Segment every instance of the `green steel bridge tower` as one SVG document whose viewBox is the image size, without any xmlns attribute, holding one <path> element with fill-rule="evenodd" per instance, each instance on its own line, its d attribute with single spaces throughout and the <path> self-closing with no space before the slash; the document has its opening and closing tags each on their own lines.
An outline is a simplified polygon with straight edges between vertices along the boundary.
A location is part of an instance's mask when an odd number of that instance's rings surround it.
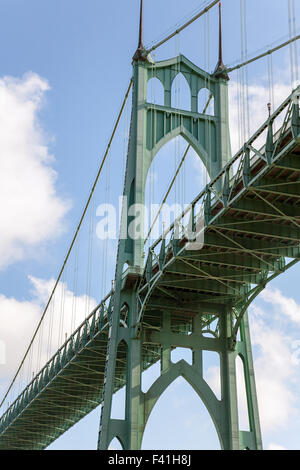
<svg viewBox="0 0 300 470">
<path fill-rule="evenodd" d="M 166 289 L 151 285 L 153 260 L 154 256 L 150 250 L 146 264 L 147 273 L 143 290 L 137 291 L 138 278 L 143 275 L 144 263 L 143 255 L 144 243 L 142 236 L 135 240 L 128 233 L 119 243 L 115 280 L 115 290 L 112 308 L 126 318 L 126 327 L 121 324 L 119 316 L 113 316 L 110 328 L 110 339 L 107 351 L 105 384 L 98 445 L 100 449 L 107 449 L 112 439 L 118 437 L 125 449 L 137 449 L 141 447 L 143 434 L 149 415 L 159 397 L 177 376 L 183 376 L 191 385 L 205 404 L 215 425 L 223 448 L 232 449 L 241 447 L 262 448 L 248 322 L 244 315 L 241 339 L 233 352 L 229 345 L 232 305 L 227 299 L 214 302 L 206 295 L 188 289 L 179 294 L 173 294 L 181 291 L 182 276 L 194 275 L 198 265 L 197 251 L 187 251 L 183 258 L 184 262 L 178 261 L 167 276 L 173 277 L 172 287 Z M 141 4 L 139 41 L 137 50 L 133 57 L 133 101 L 124 193 L 130 206 L 137 204 L 142 208 L 145 203 L 145 188 L 148 171 L 156 154 L 164 144 L 179 135 L 183 136 L 198 154 L 213 180 L 231 158 L 228 99 L 228 79 L 222 57 L 221 23 L 220 28 L 219 60 L 213 75 L 202 70 L 181 55 L 172 59 L 153 64 L 143 46 L 143 12 Z M 251 432 L 239 432 L 238 419 L 235 359 L 239 353 L 244 363 Z M 126 420 L 110 420 L 112 397 L 115 385 L 118 357 L 126 357 L 127 369 L 124 379 L 126 390 Z M 206 349 L 220 354 L 222 399 L 218 400 L 202 376 L 202 352 Z M 191 112 L 171 108 L 171 87 L 179 69 L 191 88 Z M 210 87 L 209 92 L 215 97 L 215 116 L 208 120 L 197 107 L 197 95 L 208 83 Z M 141 373 L 160 356 L 161 375 L 145 395 L 141 390 Z M 159 78 L 164 88 L 164 106 L 147 104 L 147 81 L 153 77 Z M 174 347 L 190 348 L 193 353 L 193 364 L 189 365 L 185 360 L 175 364 L 171 363 L 171 352 Z M 214 338 L 208 338 L 202 335 L 215 318 L 218 319 Z M 162 246 L 160 261 L 162 267 L 166 260 L 166 249 Z M 147 289 L 152 289 L 151 299 L 147 300 Z M 125 227 L 130 227 L 130 220 L 125 220 Z"/>
<path fill-rule="evenodd" d="M 132 109 L 124 189 L 124 202 L 113 289 L 38 373 L 0 419 L 0 449 L 43 449 L 102 402 L 98 442 L 98 449 L 107 449 L 114 438 L 118 438 L 124 449 L 140 449 L 145 428 L 152 410 L 160 396 L 177 377 L 181 376 L 191 385 L 205 405 L 215 426 L 222 449 L 262 449 L 262 443 L 247 310 L 250 304 L 269 282 L 300 260 L 300 194 L 298 181 L 300 176 L 300 146 L 299 89 L 295 90 L 232 158 L 229 127 L 228 90 L 229 70 L 223 65 L 221 19 L 219 33 L 219 60 L 213 73 L 202 70 L 182 55 L 155 63 L 143 45 L 143 4 L 141 0 L 139 43 L 133 58 Z M 129 231 L 136 218 L 126 209 L 136 204 L 143 211 L 147 173 L 156 154 L 163 145 L 181 135 L 195 151 L 208 171 L 211 181 L 191 203 L 189 210 L 152 245 L 144 257 L 144 236 L 132 237 Z M 215 351 L 220 357 L 221 399 L 217 397 L 203 377 L 203 351 Z M 187 80 L 191 93 L 191 112 L 171 107 L 171 86 L 179 70 Z M 242 359 L 250 430 L 245 431 L 239 426 L 236 368 L 237 355 Z M 164 106 L 147 103 L 147 83 L 152 76 L 160 80 L 164 89 Z M 111 419 L 112 395 L 122 387 L 126 390 L 125 419 Z M 197 94 L 208 85 L 214 100 L 214 116 L 208 116 L 198 107 Z M 142 372 L 160 360 L 160 375 L 144 394 L 141 383 Z M 170 354 L 175 347 L 191 349 L 193 357 L 192 365 L 183 360 L 173 363 Z M 188 215 L 193 237 L 186 235 L 183 220 Z M 274 123 L 278 117 L 283 118 L 279 131 L 274 132 Z M 263 148 L 258 142 L 265 132 L 267 137 Z M 197 213 L 198 204 L 203 204 L 203 213 Z M 78 366 L 83 365 L 85 372 L 80 372 Z"/>
</svg>

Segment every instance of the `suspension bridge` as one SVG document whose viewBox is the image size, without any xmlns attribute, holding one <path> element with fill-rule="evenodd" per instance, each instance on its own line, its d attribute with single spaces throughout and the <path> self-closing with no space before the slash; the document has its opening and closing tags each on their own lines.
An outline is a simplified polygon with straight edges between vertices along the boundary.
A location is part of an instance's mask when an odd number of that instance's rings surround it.
<svg viewBox="0 0 300 470">
<path fill-rule="evenodd" d="M 172 59 L 156 62 L 151 57 L 152 52 L 213 8 L 219 1 L 208 2 L 194 17 L 161 41 L 146 50 L 143 44 L 143 1 L 141 1 L 138 49 L 133 57 L 133 73 L 112 134 L 81 218 L 60 272 L 26 353 L 1 403 L 0 449 L 44 449 L 87 414 L 102 403 L 97 449 L 107 449 L 113 438 L 118 438 L 124 449 L 139 449 L 148 419 L 155 404 L 164 391 L 177 377 L 182 376 L 188 381 L 203 401 L 213 421 L 223 449 L 262 449 L 262 444 L 247 309 L 268 283 L 297 263 L 300 258 L 300 126 L 299 105 L 300 87 L 296 88 L 277 109 L 270 110 L 267 118 L 251 137 L 247 138 L 235 156 L 231 154 L 229 125 L 228 84 L 230 73 L 295 42 L 300 37 L 292 33 L 289 40 L 252 58 L 244 57 L 242 62 L 230 68 L 223 64 L 221 16 L 221 6 L 219 17 L 219 60 L 213 73 L 204 71 L 181 54 Z M 43 352 L 43 339 L 57 317 L 72 315 L 76 306 L 73 299 L 68 308 L 63 304 L 68 295 L 63 276 L 72 257 L 71 271 L 76 278 L 80 269 L 76 260 L 76 244 L 130 92 L 133 94 L 124 188 L 129 206 L 145 204 L 145 187 L 147 174 L 157 152 L 168 142 L 180 135 L 189 143 L 182 159 L 191 148 L 198 154 L 209 174 L 210 179 L 188 206 L 158 238 L 145 249 L 145 236 L 130 237 L 129 228 L 136 215 L 123 206 L 114 280 L 110 292 L 94 305 L 76 329 L 72 319 L 69 334 L 64 337 L 60 328 L 60 345 L 54 351 L 48 336 L 47 354 Z M 216 351 L 220 356 L 221 396 L 219 400 L 203 377 L 202 351 Z M 249 431 L 240 430 L 237 405 L 236 360 L 239 355 L 243 362 L 249 422 Z M 191 111 L 172 106 L 171 87 L 179 72 L 183 74 L 191 91 Z M 157 78 L 164 88 L 164 104 L 158 105 L 147 102 L 147 84 L 150 78 Z M 112 419 L 111 412 L 113 394 L 124 387 L 126 391 L 125 419 Z M 160 375 L 145 393 L 141 390 L 141 373 L 160 361 Z M 176 363 L 171 362 L 171 351 L 177 347 L 193 350 L 193 360 L 191 365 L 183 359 Z M 209 90 L 208 101 L 203 109 L 198 109 L 197 95 L 203 87 Z M 214 101 L 214 114 L 208 114 L 209 101 Z M 92 263 L 92 250 L 89 244 L 88 261 Z"/>
</svg>

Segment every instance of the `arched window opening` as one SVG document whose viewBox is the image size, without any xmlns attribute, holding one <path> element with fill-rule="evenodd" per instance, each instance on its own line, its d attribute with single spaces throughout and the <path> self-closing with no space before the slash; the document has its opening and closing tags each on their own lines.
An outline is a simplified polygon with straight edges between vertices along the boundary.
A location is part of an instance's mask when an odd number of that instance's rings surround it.
<svg viewBox="0 0 300 470">
<path fill-rule="evenodd" d="M 126 390 L 127 356 L 127 346 L 126 342 L 122 340 L 118 346 L 116 363 L 115 370 L 114 389 L 114 393 L 112 398 L 111 419 L 125 419 Z"/>
<path fill-rule="evenodd" d="M 244 370 L 244 365 L 241 357 L 237 355 L 236 362 L 236 376 L 237 386 L 238 406 L 239 426 L 240 430 L 248 431 L 250 430 L 249 421 L 248 408 L 246 390 Z"/>
<path fill-rule="evenodd" d="M 212 420 L 205 406 L 199 396 L 183 377 L 179 377 L 167 388 L 156 404 L 148 420 L 142 442 L 142 449 L 199 449 L 216 450 L 220 449 L 220 445 L 217 433 Z"/>
<path fill-rule="evenodd" d="M 199 91 L 198 96 L 198 112 L 201 113 L 213 116 L 215 115 L 214 104 L 214 97 L 210 90 L 207 89 L 207 88 L 203 88 Z"/>
<path fill-rule="evenodd" d="M 220 368 L 220 357 L 218 353 L 214 351 L 203 351 L 202 355 L 203 361 L 203 377 L 214 393 L 219 400 L 221 399 L 221 391 Z"/>
<path fill-rule="evenodd" d="M 158 78 L 154 77 L 148 80 L 147 89 L 147 102 L 150 103 L 158 105 L 164 105 L 164 88 L 161 82 Z"/>
<path fill-rule="evenodd" d="M 183 359 L 184 360 L 189 364 L 192 365 L 193 361 L 193 356 L 192 351 L 190 348 L 186 348 L 176 347 L 171 352 L 171 359 L 173 363 L 176 363 Z"/>
<path fill-rule="evenodd" d="M 191 111 L 191 94 L 190 87 L 184 75 L 180 71 L 176 76 L 173 81 L 171 91 L 171 106 L 174 108 L 184 110 Z"/>
<path fill-rule="evenodd" d="M 123 450 L 123 447 L 120 441 L 116 436 L 111 442 L 108 448 L 108 450 L 113 450 L 111 451 L 119 450 Z"/>
</svg>

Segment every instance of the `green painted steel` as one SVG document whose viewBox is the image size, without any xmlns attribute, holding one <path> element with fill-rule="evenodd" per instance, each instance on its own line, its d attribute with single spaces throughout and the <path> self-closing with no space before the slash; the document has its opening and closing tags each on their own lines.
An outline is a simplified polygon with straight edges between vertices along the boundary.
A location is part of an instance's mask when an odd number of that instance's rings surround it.
<svg viewBox="0 0 300 470">
<path fill-rule="evenodd" d="M 268 119 L 235 156 L 231 158 L 228 118 L 228 83 L 219 66 L 212 76 L 198 68 L 182 55 L 170 60 L 156 63 L 147 59 L 140 47 L 133 59 L 133 98 L 130 134 L 124 190 L 128 205 L 139 204 L 140 211 L 144 204 L 147 173 L 158 150 L 168 141 L 179 135 L 183 136 L 199 155 L 211 176 L 211 182 L 192 203 L 190 208 L 152 246 L 143 260 L 144 240 L 122 236 L 119 241 L 114 288 L 33 380 L 0 419 L 0 449 L 43 449 L 102 402 L 98 448 L 107 449 L 112 439 L 117 436 L 125 449 L 140 449 L 147 421 L 159 397 L 178 376 L 184 377 L 203 401 L 214 423 L 223 449 L 258 449 L 262 447 L 247 310 L 248 306 L 268 283 L 298 261 L 300 256 L 300 135 L 299 105 L 297 100 L 298 88 Z M 219 400 L 203 377 L 202 353 L 207 350 L 217 352 L 220 358 L 221 396 Z M 250 431 L 240 430 L 237 404 L 236 357 L 241 356 L 244 369 Z M 179 70 L 185 77 L 191 89 L 191 112 L 171 108 L 171 86 Z M 164 106 L 147 103 L 146 94 L 148 80 L 154 76 L 160 80 L 164 88 Z M 207 86 L 214 97 L 214 116 L 206 117 L 197 109 L 198 91 Z M 112 395 L 122 387 L 126 387 L 125 419 L 121 420 L 111 419 Z M 161 365 L 161 374 L 145 394 L 141 389 L 142 372 L 158 361 Z M 175 347 L 190 348 L 193 353 L 192 366 L 183 360 L 173 364 L 170 354 Z M 192 218 L 193 236 L 197 241 L 200 231 L 204 233 L 203 245 L 197 247 L 185 234 L 184 221 L 187 214 Z M 126 234 L 135 214 L 129 214 L 124 203 L 121 228 Z M 278 132 L 273 131 L 274 121 L 284 118 Z M 267 129 L 266 145 L 261 148 L 259 141 Z M 204 211 L 197 212 L 200 205 Z"/>
<path fill-rule="evenodd" d="M 133 64 L 134 72 L 133 107 L 124 196 L 128 196 L 129 204 L 144 204 L 146 176 L 152 161 L 159 149 L 172 138 L 182 135 L 200 156 L 213 181 L 209 186 L 193 203 L 194 208 L 202 199 L 206 221 L 204 248 L 194 251 L 187 250 L 188 243 L 183 234 L 180 242 L 174 238 L 176 227 L 171 227 L 169 246 L 162 237 L 149 251 L 144 268 L 142 239 L 128 241 L 120 240 L 115 282 L 114 311 L 118 312 L 125 303 L 129 319 L 127 329 L 120 325 L 118 313 L 111 320 L 111 335 L 107 355 L 107 370 L 98 444 L 99 449 L 106 449 L 113 438 L 117 436 L 125 449 L 139 449 L 148 418 L 157 399 L 175 378 L 181 375 L 191 384 L 205 403 L 217 429 L 223 449 L 262 448 L 247 315 L 245 307 L 267 281 L 286 268 L 283 256 L 266 249 L 268 255 L 251 253 L 254 247 L 251 239 L 271 237 L 284 250 L 285 245 L 299 240 L 299 231 L 295 228 L 271 224 L 260 218 L 245 223 L 249 213 L 234 215 L 230 207 L 231 202 L 241 199 L 253 208 L 257 206 L 248 200 L 249 185 L 253 180 L 253 167 L 263 181 L 285 138 L 295 149 L 298 134 L 289 136 L 294 118 L 297 130 L 299 117 L 291 96 L 230 162 L 227 77 L 219 73 L 209 76 L 182 56 L 155 64 L 148 62 L 140 51 Z M 118 357 L 118 344 L 124 339 L 127 347 L 126 411 L 125 420 L 114 420 L 110 418 L 115 365 Z M 202 352 L 205 348 L 216 351 L 220 354 L 222 399 L 218 400 L 203 379 L 202 368 Z M 250 431 L 240 431 L 238 423 L 235 361 L 238 353 L 243 361 L 247 394 Z M 179 71 L 185 76 L 191 91 L 191 112 L 171 108 L 171 85 Z M 215 99 L 215 116 L 208 118 L 197 111 L 197 93 L 208 84 Z M 150 105 L 146 102 L 147 79 L 158 77 L 164 88 L 164 106 Z M 141 390 L 141 373 L 156 359 L 161 361 L 161 375 L 146 394 Z M 172 349 L 177 346 L 193 349 L 193 366 L 183 362 L 172 364 L 170 354 Z M 273 120 L 287 108 L 287 115 L 281 134 L 273 136 Z M 215 339 L 209 340 L 202 335 L 213 319 L 217 321 Z M 265 129 L 269 130 L 265 149 L 255 150 L 255 142 Z M 125 264 L 130 265 L 124 276 L 121 276 Z M 236 335 L 241 327 L 241 339 L 237 342 Z M 291 194 L 298 191 L 296 185 L 291 187 Z M 249 248 L 242 245 L 246 236 Z M 238 172 L 232 169 L 238 161 Z M 274 207 L 276 221 L 280 218 Z M 295 256 L 299 255 L 297 242 Z M 213 263 L 212 254 L 218 259 Z M 209 132 L 205 132 L 205 126 L 209 126 Z M 233 265 L 240 262 L 240 267 Z"/>
</svg>

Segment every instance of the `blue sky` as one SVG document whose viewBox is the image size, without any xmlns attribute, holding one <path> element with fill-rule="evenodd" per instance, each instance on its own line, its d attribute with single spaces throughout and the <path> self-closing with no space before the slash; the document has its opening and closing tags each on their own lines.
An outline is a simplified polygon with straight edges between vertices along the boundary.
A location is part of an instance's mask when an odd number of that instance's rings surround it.
<svg viewBox="0 0 300 470">
<path fill-rule="evenodd" d="M 96 0 L 2 0 L 0 8 L 0 170 L 1 237 L 0 244 L 0 319 L 2 327 L 0 337 L 7 345 L 7 365 L 0 365 L 1 395 L 5 389 L 29 340 L 51 287 L 51 279 L 56 277 L 84 205 L 131 75 L 131 59 L 137 45 L 138 25 L 138 0 L 107 2 Z M 300 268 L 296 266 L 273 282 L 249 310 L 263 434 L 265 448 L 300 448 L 299 431 L 300 427 L 299 366 L 297 359 L 297 342 L 300 338 L 300 295 L 297 283 Z M 205 408 L 193 391 L 183 380 L 178 379 L 161 398 L 151 416 L 143 441 L 143 448 L 219 448 L 216 433 Z M 213 71 L 217 60 L 217 6 L 209 13 L 209 23 L 202 18 L 175 39 L 158 49 L 152 58 L 159 60 L 174 56 L 180 52 L 201 67 Z M 288 0 L 247 0 L 247 16 L 248 50 L 250 54 L 288 35 Z M 181 1 L 177 0 L 145 0 L 145 45 L 155 41 L 191 14 L 202 3 L 198 0 Z M 115 242 L 100 243 L 94 239 L 91 286 L 87 288 L 84 272 L 79 276 L 76 297 L 82 312 L 91 306 L 83 294 L 89 294 L 93 301 L 99 300 L 109 290 L 114 268 Z M 122 189 L 130 111 L 128 104 L 115 142 L 94 199 L 92 217 L 98 204 L 105 201 L 116 203 Z M 268 59 L 264 59 L 248 67 L 250 121 L 252 132 L 267 117 L 266 105 L 269 99 Z M 147 188 L 147 200 L 156 202 L 160 201 L 184 147 L 184 142 L 179 139 L 160 152 L 152 169 Z M 232 64 L 241 58 L 240 0 L 223 0 L 224 63 Z M 98 408 L 51 445 L 52 449 L 92 449 L 96 446 L 99 418 Z M 201 190 L 206 181 L 202 166 L 196 167 L 195 155 L 190 154 L 176 191 L 169 196 L 172 202 L 181 195 L 186 201 Z M 288 48 L 272 55 L 275 104 L 279 104 L 291 91 L 290 57 Z M 238 75 L 233 72 L 230 83 L 231 125 L 233 151 L 240 145 L 237 106 Z M 207 355 L 207 378 L 216 389 L 216 359 Z M 82 236 L 83 244 L 87 239 L 87 231 L 97 223 L 89 214 Z M 72 269 L 63 278 L 69 290 L 69 300 L 72 300 Z M 120 415 L 122 395 L 114 403 L 115 418 Z M 300 4 L 296 1 L 296 29 L 300 29 Z M 186 97 L 183 82 L 180 86 L 180 95 L 183 101 Z M 153 370 L 145 380 L 151 381 L 157 372 Z M 241 420 L 244 424 L 244 405 L 241 401 Z M 168 164 L 170 155 L 174 155 L 175 163 Z M 20 344 L 18 352 L 12 352 L 15 344 Z M 159 91 L 151 90 L 155 98 Z"/>
</svg>

